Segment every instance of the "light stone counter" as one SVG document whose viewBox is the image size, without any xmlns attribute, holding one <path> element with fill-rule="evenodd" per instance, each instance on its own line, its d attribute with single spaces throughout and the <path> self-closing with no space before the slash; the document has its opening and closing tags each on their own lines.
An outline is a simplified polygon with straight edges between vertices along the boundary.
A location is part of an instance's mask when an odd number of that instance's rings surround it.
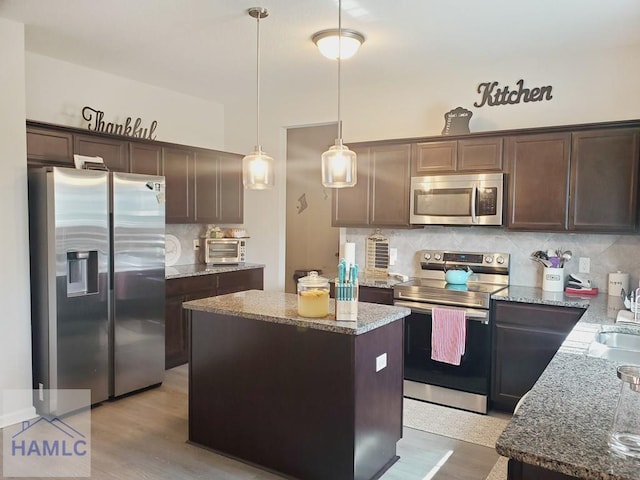
<svg viewBox="0 0 640 480">
<path fill-rule="evenodd" d="M 334 300 L 330 298 L 329 313 L 327 317 L 319 319 L 301 317 L 297 313 L 297 295 L 279 292 L 255 290 L 241 292 L 195 300 L 183 303 L 183 307 L 188 309 L 254 319 L 274 323 L 293 325 L 298 327 L 329 331 L 351 335 L 360 335 L 408 316 L 410 312 L 409 308 L 358 302 L 358 321 L 336 321 L 333 313 L 335 308 Z"/>
<path fill-rule="evenodd" d="M 165 267 L 165 279 L 182 278 L 203 275 L 214 274 L 259 268 L 264 268 L 264 265 L 260 264 L 245 263 L 241 264 L 208 266 L 205 264 L 199 263 L 197 264 L 177 265 Z"/>
<path fill-rule="evenodd" d="M 511 301 L 587 308 L 585 313 L 569 335 L 538 381 L 526 396 L 519 409 L 496 442 L 496 449 L 499 454 L 522 462 L 583 479 L 614 480 L 640 479 L 640 460 L 617 456 L 608 447 L 608 437 L 621 386 L 616 374 L 617 362 L 585 356 L 597 330 L 614 328 L 616 312 L 622 307 L 620 298 L 603 295 L 582 298 L 545 292 L 538 288 L 522 287 L 510 287 L 491 298 L 500 301 Z M 622 328 L 637 331 L 640 327 L 624 325 Z"/>
</svg>

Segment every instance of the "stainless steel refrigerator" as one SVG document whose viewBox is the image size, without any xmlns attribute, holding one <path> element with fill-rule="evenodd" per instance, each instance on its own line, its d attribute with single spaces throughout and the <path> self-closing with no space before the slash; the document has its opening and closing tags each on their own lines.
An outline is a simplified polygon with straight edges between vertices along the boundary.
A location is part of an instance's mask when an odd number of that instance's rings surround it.
<svg viewBox="0 0 640 480">
<path fill-rule="evenodd" d="M 29 196 L 33 365 L 34 389 L 91 389 L 91 404 L 163 382 L 164 373 L 165 216 L 164 177 L 55 167 L 31 170 L 29 174 Z M 59 398 L 51 399 L 36 392 L 35 403 L 40 410 L 61 413 L 75 408 Z"/>
</svg>

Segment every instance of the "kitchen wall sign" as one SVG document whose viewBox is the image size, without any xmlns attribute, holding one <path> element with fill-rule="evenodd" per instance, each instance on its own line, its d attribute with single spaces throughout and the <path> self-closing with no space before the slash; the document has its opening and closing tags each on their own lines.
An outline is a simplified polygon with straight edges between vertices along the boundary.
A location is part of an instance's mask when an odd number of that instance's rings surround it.
<svg viewBox="0 0 640 480">
<path fill-rule="evenodd" d="M 469 110 L 459 107 L 458 107 L 444 114 L 445 120 L 445 125 L 442 132 L 443 135 L 456 134 L 461 134 L 470 133 L 469 126 L 469 122 L 473 113 Z"/>
<path fill-rule="evenodd" d="M 497 88 L 500 82 L 484 82 L 479 84 L 477 91 L 482 97 L 480 102 L 475 102 L 474 106 L 479 108 L 485 105 L 492 106 L 514 104 L 520 103 L 522 101 L 526 103 L 531 102 L 535 102 L 552 99 L 552 86 L 535 87 L 530 89 L 524 87 L 524 80 L 520 79 L 517 83 L 517 89 L 511 89 L 506 85 L 501 88 Z"/>
<path fill-rule="evenodd" d="M 88 123 L 88 130 L 98 132 L 152 140 L 156 139 L 155 131 L 157 126 L 157 121 L 152 121 L 149 127 L 142 128 L 142 120 L 139 116 L 134 122 L 131 117 L 127 117 L 124 123 L 120 124 L 104 121 L 104 112 L 85 105 L 82 110 L 82 116 Z"/>
</svg>

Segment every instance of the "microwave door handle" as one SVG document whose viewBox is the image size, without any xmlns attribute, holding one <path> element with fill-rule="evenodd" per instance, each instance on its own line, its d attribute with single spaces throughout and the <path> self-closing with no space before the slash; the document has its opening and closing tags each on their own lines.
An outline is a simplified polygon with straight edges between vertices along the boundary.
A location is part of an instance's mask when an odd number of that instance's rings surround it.
<svg viewBox="0 0 640 480">
<path fill-rule="evenodd" d="M 472 189 L 471 204 L 471 209 L 472 223 L 477 223 L 478 219 L 476 212 L 476 200 L 478 189 L 478 188 L 477 184 L 474 184 Z"/>
</svg>

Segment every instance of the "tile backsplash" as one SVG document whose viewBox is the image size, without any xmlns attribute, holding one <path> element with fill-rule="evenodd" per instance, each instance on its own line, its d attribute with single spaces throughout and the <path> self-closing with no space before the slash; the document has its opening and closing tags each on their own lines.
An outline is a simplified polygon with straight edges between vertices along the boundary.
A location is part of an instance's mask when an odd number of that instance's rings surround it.
<svg viewBox="0 0 640 480">
<path fill-rule="evenodd" d="M 601 292 L 607 292 L 608 274 L 619 270 L 630 274 L 630 285 L 637 288 L 640 277 L 640 235 L 621 235 L 513 232 L 503 229 L 487 227 L 448 227 L 430 226 L 425 228 L 406 230 L 382 229 L 381 234 L 389 238 L 390 248 L 396 248 L 398 252 L 396 264 L 389 267 L 389 271 L 401 273 L 410 276 L 417 276 L 420 270 L 417 252 L 424 249 L 461 250 L 479 252 L 492 252 L 509 253 L 511 257 L 510 280 L 512 285 L 542 287 L 542 265 L 529 259 L 533 251 L 561 248 L 572 251 L 573 257 L 565 266 L 567 276 L 571 273 L 578 273 L 579 257 L 586 257 L 590 259 L 590 273 L 586 275 Z M 349 228 L 343 241 L 356 242 L 356 261 L 364 270 L 366 238 L 374 233 L 373 229 L 361 229 Z"/>
<path fill-rule="evenodd" d="M 164 232 L 175 236 L 180 240 L 181 254 L 175 265 L 185 265 L 199 263 L 197 256 L 199 252 L 193 249 L 193 241 L 206 233 L 207 225 L 197 224 L 167 224 Z"/>
</svg>

